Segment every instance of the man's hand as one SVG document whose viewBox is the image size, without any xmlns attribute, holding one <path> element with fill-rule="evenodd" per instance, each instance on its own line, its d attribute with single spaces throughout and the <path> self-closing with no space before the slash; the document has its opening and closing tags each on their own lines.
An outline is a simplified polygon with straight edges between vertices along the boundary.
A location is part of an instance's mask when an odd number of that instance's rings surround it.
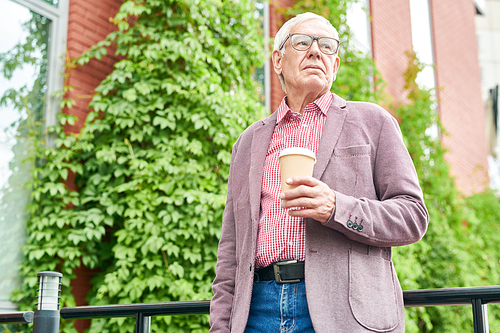
<svg viewBox="0 0 500 333">
<path fill-rule="evenodd" d="M 281 205 L 282 208 L 290 209 L 288 215 L 306 218 L 312 218 L 324 224 L 330 217 L 335 207 L 336 201 L 335 193 L 329 188 L 329 186 L 317 179 L 307 176 L 300 176 L 287 179 L 287 184 L 299 187 L 280 193 Z"/>
</svg>

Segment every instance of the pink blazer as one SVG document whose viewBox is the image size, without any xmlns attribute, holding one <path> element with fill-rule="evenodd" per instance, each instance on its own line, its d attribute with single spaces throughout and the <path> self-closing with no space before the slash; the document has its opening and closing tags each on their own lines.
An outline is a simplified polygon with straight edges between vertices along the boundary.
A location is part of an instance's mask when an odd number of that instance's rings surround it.
<svg viewBox="0 0 500 333">
<path fill-rule="evenodd" d="M 337 197 L 336 209 L 326 224 L 310 219 L 305 220 L 306 238 L 305 281 L 310 315 L 316 332 L 354 333 L 359 332 L 404 332 L 404 312 L 402 291 L 391 260 L 391 247 L 411 244 L 421 239 L 427 229 L 428 215 L 413 163 L 404 145 L 398 123 L 387 111 L 372 103 L 348 102 L 335 95 L 328 113 L 317 155 L 313 176 L 329 185 Z M 211 324 L 210 332 L 244 332 L 249 312 L 253 283 L 257 230 L 260 209 L 261 183 L 264 161 L 276 122 L 276 112 L 268 117 L 255 123 L 245 130 L 233 147 L 226 205 L 223 222 L 210 310 Z M 364 226 L 360 231 L 349 226 L 349 221 L 360 223 Z"/>
</svg>

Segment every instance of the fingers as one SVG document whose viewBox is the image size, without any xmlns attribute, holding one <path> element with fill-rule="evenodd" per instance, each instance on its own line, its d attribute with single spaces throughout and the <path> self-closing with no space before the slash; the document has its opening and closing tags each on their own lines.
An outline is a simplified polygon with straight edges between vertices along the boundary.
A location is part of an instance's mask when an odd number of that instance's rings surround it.
<svg viewBox="0 0 500 333">
<path fill-rule="evenodd" d="M 323 223 L 329 219 L 335 207 L 335 202 L 336 200 L 334 192 L 324 183 L 311 177 L 305 176 L 303 177 L 294 177 L 287 180 L 287 183 L 298 187 L 294 189 L 282 192 L 280 195 L 281 203 L 282 208 L 289 209 L 289 215 L 299 217 L 308 218 L 312 218 Z"/>
<path fill-rule="evenodd" d="M 309 176 L 299 176 L 295 177 L 289 178 L 286 181 L 288 185 L 297 186 L 303 185 L 310 186 L 316 186 L 320 184 L 321 183 L 323 183 L 317 179 L 314 178 Z"/>
<path fill-rule="evenodd" d="M 286 209 L 301 208 L 309 208 L 314 209 L 321 205 L 320 199 L 319 201 L 317 197 L 297 197 L 297 198 L 285 200 L 282 200 L 281 205 L 281 207 Z"/>
<path fill-rule="evenodd" d="M 288 185 L 297 186 L 296 188 L 282 192 L 280 195 L 280 200 L 289 200 L 293 199 L 297 197 L 314 197 L 316 194 L 313 192 L 317 189 L 315 187 L 320 185 L 322 182 L 314 178 L 307 176 L 303 176 L 299 177 L 295 177 L 287 179 L 286 182 Z"/>
</svg>

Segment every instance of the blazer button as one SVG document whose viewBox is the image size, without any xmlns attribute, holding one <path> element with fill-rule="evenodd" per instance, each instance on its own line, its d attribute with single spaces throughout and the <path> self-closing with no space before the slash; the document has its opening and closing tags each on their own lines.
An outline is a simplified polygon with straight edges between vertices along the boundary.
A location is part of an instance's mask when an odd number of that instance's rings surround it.
<svg viewBox="0 0 500 333">
<path fill-rule="evenodd" d="M 351 228 L 352 226 L 353 228 L 353 222 L 350 220 L 347 221 L 347 226 Z"/>
<path fill-rule="evenodd" d="M 358 228 L 358 224 L 356 223 L 354 223 L 352 227 L 353 227 L 353 229 L 357 230 Z"/>
<path fill-rule="evenodd" d="M 363 230 L 363 225 L 358 225 L 358 229 L 356 230 L 361 231 Z"/>
</svg>

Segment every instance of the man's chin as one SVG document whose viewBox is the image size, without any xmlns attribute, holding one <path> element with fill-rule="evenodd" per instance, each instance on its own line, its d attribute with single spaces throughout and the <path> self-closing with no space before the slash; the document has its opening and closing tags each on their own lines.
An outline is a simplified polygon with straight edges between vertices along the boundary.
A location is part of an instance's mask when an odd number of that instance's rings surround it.
<svg viewBox="0 0 500 333">
<path fill-rule="evenodd" d="M 315 92 L 319 92 L 326 89 L 327 90 L 329 90 L 324 87 L 327 87 L 328 83 L 324 79 L 320 80 L 316 79 L 310 77 L 307 81 L 304 86 L 304 89 L 310 90 Z"/>
</svg>

